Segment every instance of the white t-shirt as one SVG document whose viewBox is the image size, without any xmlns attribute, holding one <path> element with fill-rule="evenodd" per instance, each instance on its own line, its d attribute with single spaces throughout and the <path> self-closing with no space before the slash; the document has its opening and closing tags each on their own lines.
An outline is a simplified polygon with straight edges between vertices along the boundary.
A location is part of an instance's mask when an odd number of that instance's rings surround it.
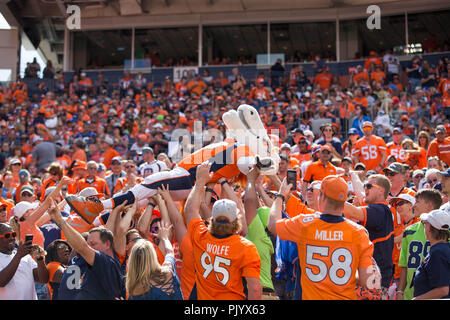
<svg viewBox="0 0 450 320">
<path fill-rule="evenodd" d="M 157 160 L 155 160 L 149 163 L 144 163 L 139 166 L 138 170 L 140 175 L 142 175 L 144 178 L 151 174 L 163 171 L 168 168 L 165 162 Z"/>
<path fill-rule="evenodd" d="M 25 255 L 21 260 L 15 274 L 10 281 L 5 287 L 0 288 L 0 300 L 37 300 L 37 297 L 33 273 L 33 269 L 37 268 L 37 264 L 30 255 Z M 10 264 L 17 251 L 14 249 L 11 255 L 0 253 L 0 270 L 2 270 Z"/>
<path fill-rule="evenodd" d="M 383 62 L 387 63 L 387 68 L 388 72 L 396 74 L 400 73 L 399 72 L 399 61 L 398 57 L 392 54 L 385 54 L 383 58 Z"/>
</svg>

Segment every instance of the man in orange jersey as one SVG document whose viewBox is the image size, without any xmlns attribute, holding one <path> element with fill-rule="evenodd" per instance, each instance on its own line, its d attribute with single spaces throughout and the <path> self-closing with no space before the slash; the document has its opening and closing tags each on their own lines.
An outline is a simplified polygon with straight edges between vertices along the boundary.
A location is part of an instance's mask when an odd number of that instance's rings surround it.
<svg viewBox="0 0 450 320">
<path fill-rule="evenodd" d="M 440 160 L 444 161 L 448 165 L 450 165 L 450 137 L 446 137 L 446 128 L 442 125 L 438 125 L 435 130 L 436 137 L 430 144 L 428 148 L 427 158 L 434 156 L 438 156 Z"/>
<path fill-rule="evenodd" d="M 331 175 L 336 175 L 336 167 L 330 163 L 331 155 L 331 149 L 329 145 L 324 145 L 320 147 L 321 149 L 319 157 L 319 160 L 315 161 L 308 165 L 305 174 L 303 178 L 302 189 L 303 196 L 306 197 L 306 192 L 308 185 L 315 181 L 319 181 L 323 180 L 326 176 Z"/>
<path fill-rule="evenodd" d="M 105 195 L 110 194 L 109 189 L 105 180 L 97 176 L 98 167 L 99 165 L 94 161 L 89 161 L 87 164 L 87 176 L 77 181 L 77 193 L 84 189 L 88 187 L 92 187 L 96 189 L 98 193 L 105 194 Z"/>
<path fill-rule="evenodd" d="M 319 210 L 316 214 L 300 215 L 290 219 L 282 219 L 281 213 L 283 200 L 290 194 L 291 185 L 284 180 L 271 208 L 268 226 L 269 231 L 278 235 L 280 239 L 296 242 L 298 247 L 301 274 L 302 300 L 357 300 L 355 289 L 357 284 L 370 289 L 379 287 L 379 283 L 372 280 L 381 278 L 373 258 L 374 247 L 365 229 L 353 222 L 343 217 L 343 211 L 348 192 L 347 183 L 340 177 L 332 175 L 324 178 L 321 184 L 319 198 Z"/>
<path fill-rule="evenodd" d="M 386 144 L 387 150 L 387 158 L 391 155 L 393 155 L 398 162 L 405 162 L 406 158 L 406 153 L 402 146 L 403 137 L 403 133 L 401 129 L 397 127 L 393 129 L 393 141 L 390 142 Z"/>
<path fill-rule="evenodd" d="M 261 261 L 256 246 L 250 241 L 239 235 L 242 220 L 245 224 L 245 218 L 241 219 L 237 205 L 234 201 L 227 199 L 222 199 L 215 202 L 212 211 L 212 219 L 208 228 L 199 215 L 201 201 L 204 197 L 204 190 L 206 185 L 211 179 L 214 174 L 209 172 L 212 166 L 209 162 L 198 165 L 196 176 L 196 182 L 186 201 L 184 211 L 189 234 L 191 238 L 194 256 L 196 285 L 194 289 L 199 300 L 257 300 L 261 299 L 262 289 L 259 277 L 260 277 Z M 247 283 L 247 298 L 244 292 L 243 279 Z"/>
<path fill-rule="evenodd" d="M 387 149 L 386 144 L 383 139 L 377 136 L 373 135 L 373 124 L 366 120 L 363 124 L 363 128 L 364 136 L 357 141 L 352 151 L 352 157 L 355 164 L 360 162 L 365 165 L 367 170 L 374 170 L 379 173 L 383 168 L 387 157 Z"/>
<path fill-rule="evenodd" d="M 107 169 L 110 169 L 110 165 L 113 158 L 120 156 L 120 155 L 117 150 L 113 149 L 114 143 L 114 142 L 113 138 L 107 135 L 102 143 L 102 145 L 103 153 L 101 154 L 100 161 L 104 164 Z"/>
</svg>

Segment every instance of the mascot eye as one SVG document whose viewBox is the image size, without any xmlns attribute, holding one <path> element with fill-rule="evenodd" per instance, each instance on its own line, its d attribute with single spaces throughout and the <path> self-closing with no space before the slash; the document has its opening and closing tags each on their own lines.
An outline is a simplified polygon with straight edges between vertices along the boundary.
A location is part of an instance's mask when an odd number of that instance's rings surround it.
<svg viewBox="0 0 450 320">
<path fill-rule="evenodd" d="M 255 113 L 252 111 L 249 113 L 252 115 Z"/>
</svg>

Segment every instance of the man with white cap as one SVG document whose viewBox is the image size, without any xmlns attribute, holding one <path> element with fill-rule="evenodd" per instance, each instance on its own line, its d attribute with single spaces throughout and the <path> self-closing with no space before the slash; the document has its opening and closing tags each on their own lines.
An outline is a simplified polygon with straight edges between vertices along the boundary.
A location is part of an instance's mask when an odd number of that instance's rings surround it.
<svg viewBox="0 0 450 320">
<path fill-rule="evenodd" d="M 413 297 L 413 293 L 414 289 L 412 284 L 412 280 L 415 272 L 423 259 L 428 253 L 430 245 L 425 236 L 424 230 L 424 226 L 419 217 L 422 214 L 439 208 L 442 203 L 442 196 L 439 191 L 432 189 L 420 189 L 415 196 L 415 202 L 413 206 L 413 210 L 414 220 L 419 219 L 418 222 L 406 227 L 401 242 L 401 247 L 398 264 L 400 275 L 396 290 L 396 300 L 411 300 Z"/>
<path fill-rule="evenodd" d="M 450 225 L 450 212 L 438 209 L 421 215 L 420 218 L 424 226 L 426 238 L 430 243 L 430 250 L 428 254 L 424 259 L 418 268 L 414 276 L 413 282 L 414 288 L 414 299 L 450 299 L 450 265 L 449 261 L 450 253 L 449 233 Z"/>
<path fill-rule="evenodd" d="M 193 248 L 196 284 L 191 294 L 192 298 L 196 293 L 199 300 L 243 300 L 247 298 L 244 293 L 243 280 L 246 279 L 249 300 L 261 299 L 262 287 L 259 279 L 261 263 L 256 247 L 252 242 L 239 235 L 242 224 L 246 222 L 240 215 L 236 203 L 228 199 L 222 199 L 215 202 L 212 211 L 212 220 L 207 228 L 199 213 L 201 201 L 204 197 L 205 187 L 209 180 L 211 164 L 204 163 L 198 166 L 196 176 L 196 182 L 186 201 L 184 212 Z"/>
</svg>

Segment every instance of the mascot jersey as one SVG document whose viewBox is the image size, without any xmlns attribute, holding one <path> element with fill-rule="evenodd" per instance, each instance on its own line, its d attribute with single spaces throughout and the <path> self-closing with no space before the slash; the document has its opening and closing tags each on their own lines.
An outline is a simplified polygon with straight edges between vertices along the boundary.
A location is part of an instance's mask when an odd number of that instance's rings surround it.
<svg viewBox="0 0 450 320">
<path fill-rule="evenodd" d="M 105 209 L 109 209 L 117 206 L 127 199 L 127 204 L 131 204 L 137 200 L 146 199 L 156 194 L 158 189 L 163 185 L 168 186 L 174 201 L 180 201 L 185 199 L 191 190 L 195 182 L 197 166 L 206 161 L 211 163 L 210 173 L 214 173 L 210 182 L 216 182 L 221 178 L 232 179 L 241 172 L 240 167 L 244 169 L 251 165 L 251 162 L 254 157 L 252 152 L 248 146 L 239 143 L 232 139 L 225 139 L 225 141 L 206 146 L 188 156 L 179 162 L 175 168 L 169 171 L 163 171 L 152 174 L 146 177 L 142 183 L 136 185 L 127 193 L 115 196 L 111 199 L 103 200 L 102 203 Z"/>
<path fill-rule="evenodd" d="M 211 171 L 213 174 L 212 178 L 209 182 L 216 182 L 221 178 L 232 179 L 240 173 L 238 166 L 238 162 L 246 162 L 241 160 L 254 156 L 248 146 L 238 143 L 233 139 L 225 139 L 224 142 L 212 144 L 204 147 L 185 158 L 178 163 L 178 166 L 188 171 L 195 180 L 197 166 L 206 161 L 211 162 Z"/>
</svg>

